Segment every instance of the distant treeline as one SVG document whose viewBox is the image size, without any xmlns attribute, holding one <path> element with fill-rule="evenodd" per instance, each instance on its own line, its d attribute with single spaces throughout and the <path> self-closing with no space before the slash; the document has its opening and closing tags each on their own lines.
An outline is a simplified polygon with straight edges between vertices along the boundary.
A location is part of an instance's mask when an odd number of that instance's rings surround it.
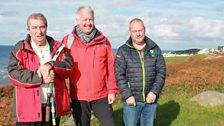
<svg viewBox="0 0 224 126">
<path fill-rule="evenodd" d="M 196 54 L 202 49 L 186 49 L 188 50 L 183 50 L 173 51 L 170 53 L 175 54 Z"/>
</svg>

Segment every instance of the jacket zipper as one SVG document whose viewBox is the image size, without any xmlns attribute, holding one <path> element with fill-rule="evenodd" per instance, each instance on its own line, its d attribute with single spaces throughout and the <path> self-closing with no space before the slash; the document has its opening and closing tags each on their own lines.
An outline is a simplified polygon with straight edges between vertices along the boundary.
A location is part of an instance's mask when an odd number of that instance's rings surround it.
<svg viewBox="0 0 224 126">
<path fill-rule="evenodd" d="M 145 69 L 144 65 L 145 67 L 144 62 L 144 56 L 142 56 L 138 50 L 136 50 L 138 53 L 140 58 L 142 70 L 142 77 L 143 75 L 142 80 L 143 78 L 142 83 L 143 83 L 142 90 L 143 101 L 145 101 Z"/>
<path fill-rule="evenodd" d="M 130 86 L 130 82 L 128 80 L 128 88 L 132 87 Z"/>
<path fill-rule="evenodd" d="M 141 64 L 142 70 L 142 77 L 143 75 L 142 80 L 143 78 L 142 83 L 143 83 L 142 90 L 143 101 L 147 100 L 145 98 L 145 82 L 146 84 L 145 78 L 146 80 L 145 73 L 145 69 L 144 58 L 144 54 L 142 57 L 139 51 L 134 47 L 128 44 L 125 44 L 128 46 L 132 48 L 136 49 L 137 53 L 138 52 Z"/>
</svg>

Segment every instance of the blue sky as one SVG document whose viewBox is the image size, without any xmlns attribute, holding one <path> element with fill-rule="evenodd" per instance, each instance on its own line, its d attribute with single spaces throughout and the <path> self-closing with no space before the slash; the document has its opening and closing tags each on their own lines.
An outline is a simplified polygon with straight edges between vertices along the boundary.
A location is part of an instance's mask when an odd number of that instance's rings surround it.
<svg viewBox="0 0 224 126">
<path fill-rule="evenodd" d="M 224 46 L 224 0 L 109 0 L 111 1 L 105 0 L 21 0 L 1 0 L 0 5 L 0 45 L 15 45 L 19 40 L 24 39 L 27 33 L 26 28 L 26 18 L 33 12 L 41 12 L 48 18 L 48 35 L 52 36 L 58 40 L 62 40 L 63 36 L 71 32 L 72 28 L 76 24 L 75 19 L 75 13 L 78 7 L 82 5 L 90 5 L 95 11 L 95 21 L 96 27 L 104 33 L 108 37 L 112 44 L 113 48 L 117 48 L 126 42 L 129 36 L 128 31 L 128 26 L 129 22 L 132 18 L 139 17 L 144 21 L 146 28 L 146 35 L 156 42 L 163 50 L 174 50 L 194 48 L 213 48 L 221 45 Z"/>
</svg>

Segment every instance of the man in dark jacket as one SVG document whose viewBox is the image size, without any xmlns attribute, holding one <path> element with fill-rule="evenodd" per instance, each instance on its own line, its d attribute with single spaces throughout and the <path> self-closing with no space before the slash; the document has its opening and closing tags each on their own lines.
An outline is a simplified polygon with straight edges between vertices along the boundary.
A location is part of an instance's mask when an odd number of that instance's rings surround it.
<svg viewBox="0 0 224 126">
<path fill-rule="evenodd" d="M 136 18 L 131 20 L 129 28 L 130 37 L 128 41 L 123 45 L 119 48 L 116 56 L 115 65 L 117 83 L 122 96 L 123 104 L 123 117 L 125 126 L 136 126 L 140 118 L 140 126 L 153 126 L 153 123 L 156 111 L 158 97 L 163 87 L 165 80 L 166 72 L 166 68 L 164 58 L 158 45 L 154 43 L 151 39 L 145 36 L 145 27 L 143 21 L 140 19 Z"/>
</svg>

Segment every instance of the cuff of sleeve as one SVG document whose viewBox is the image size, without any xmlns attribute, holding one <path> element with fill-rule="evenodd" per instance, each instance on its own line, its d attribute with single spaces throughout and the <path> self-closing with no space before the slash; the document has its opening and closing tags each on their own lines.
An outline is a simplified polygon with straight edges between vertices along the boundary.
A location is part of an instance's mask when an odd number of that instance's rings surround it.
<svg viewBox="0 0 224 126">
<path fill-rule="evenodd" d="M 129 95 L 127 95 L 122 98 L 125 100 L 130 97 L 134 95 L 131 94 Z"/>
<path fill-rule="evenodd" d="M 108 93 L 110 94 L 114 93 L 115 94 L 119 91 L 116 89 L 114 90 L 108 90 Z"/>
<path fill-rule="evenodd" d="M 149 91 L 152 92 L 157 96 L 159 95 L 158 92 L 157 92 L 154 90 Z"/>
<path fill-rule="evenodd" d="M 54 62 L 50 61 L 46 63 L 51 66 L 53 69 L 53 63 Z"/>
</svg>

